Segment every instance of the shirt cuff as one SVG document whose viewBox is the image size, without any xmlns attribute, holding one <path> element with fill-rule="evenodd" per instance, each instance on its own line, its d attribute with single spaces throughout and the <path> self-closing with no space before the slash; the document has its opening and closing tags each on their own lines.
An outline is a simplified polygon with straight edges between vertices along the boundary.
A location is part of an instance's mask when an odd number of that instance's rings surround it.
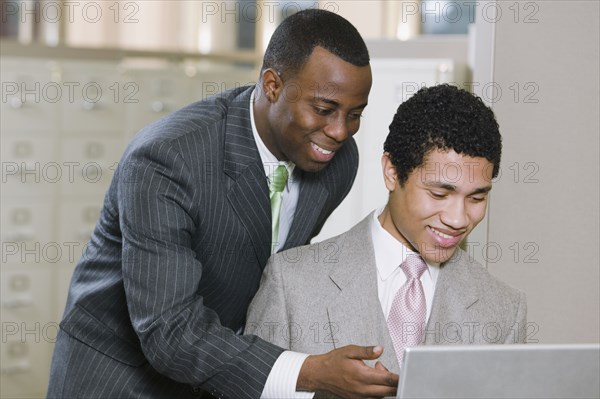
<svg viewBox="0 0 600 399">
<path fill-rule="evenodd" d="M 305 360 L 310 355 L 289 351 L 284 351 L 278 358 L 274 364 L 269 374 L 260 399 L 309 399 L 314 396 L 314 392 L 302 391 L 296 391 L 296 387 L 301 368 Z"/>
</svg>

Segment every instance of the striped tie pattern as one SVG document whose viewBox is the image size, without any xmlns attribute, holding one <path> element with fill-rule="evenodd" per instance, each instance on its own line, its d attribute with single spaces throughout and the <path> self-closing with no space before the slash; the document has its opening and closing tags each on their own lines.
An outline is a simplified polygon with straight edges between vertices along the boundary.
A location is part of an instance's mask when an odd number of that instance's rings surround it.
<svg viewBox="0 0 600 399">
<path fill-rule="evenodd" d="M 420 278 L 423 273 L 427 268 L 426 264 L 420 256 L 416 255 L 409 255 L 407 258 L 400 266 L 408 280 L 400 287 L 395 296 L 392 303 L 387 322 L 389 331 L 394 345 L 399 364 L 402 365 L 403 356 L 405 348 L 415 346 L 421 342 L 426 316 L 426 303 L 424 291 L 421 283 Z"/>
</svg>

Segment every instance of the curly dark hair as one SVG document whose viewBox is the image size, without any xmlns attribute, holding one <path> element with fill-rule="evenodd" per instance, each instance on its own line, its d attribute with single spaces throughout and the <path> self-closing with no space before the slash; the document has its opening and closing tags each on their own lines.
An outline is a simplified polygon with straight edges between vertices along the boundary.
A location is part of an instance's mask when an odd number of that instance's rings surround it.
<svg viewBox="0 0 600 399">
<path fill-rule="evenodd" d="M 389 133 L 384 144 L 384 151 L 388 153 L 397 173 L 400 185 L 404 184 L 413 170 L 424 164 L 425 156 L 434 149 L 453 150 L 457 153 L 475 157 L 483 157 L 493 164 L 493 178 L 498 175 L 500 164 L 502 144 L 498 124 L 491 109 L 476 95 L 448 84 L 444 84 L 422 89 L 399 106 L 392 122 L 389 127 Z"/>
<path fill-rule="evenodd" d="M 270 68 L 274 68 L 285 77 L 293 76 L 301 69 L 308 58 L 312 53 L 315 47 L 319 46 L 347 62 L 360 67 L 368 65 L 370 60 L 367 48 L 360 34 L 352 24 L 342 17 L 330 11 L 315 9 L 307 9 L 296 13 L 284 19 L 273 34 L 264 55 L 261 71 Z"/>
</svg>

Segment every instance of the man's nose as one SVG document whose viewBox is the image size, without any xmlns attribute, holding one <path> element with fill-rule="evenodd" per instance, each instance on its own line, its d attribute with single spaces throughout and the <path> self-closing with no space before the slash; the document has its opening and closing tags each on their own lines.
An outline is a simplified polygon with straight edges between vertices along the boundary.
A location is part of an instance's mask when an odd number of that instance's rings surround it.
<svg viewBox="0 0 600 399">
<path fill-rule="evenodd" d="M 339 143 L 346 141 L 351 135 L 349 125 L 347 120 L 342 113 L 338 113 L 334 118 L 332 118 L 324 130 L 325 134 L 329 137 L 335 141 Z"/>
<path fill-rule="evenodd" d="M 468 215 L 465 204 L 463 200 L 456 199 L 455 201 L 451 201 L 441 215 L 441 221 L 446 225 L 456 230 L 464 229 L 468 226 L 469 220 Z"/>
</svg>

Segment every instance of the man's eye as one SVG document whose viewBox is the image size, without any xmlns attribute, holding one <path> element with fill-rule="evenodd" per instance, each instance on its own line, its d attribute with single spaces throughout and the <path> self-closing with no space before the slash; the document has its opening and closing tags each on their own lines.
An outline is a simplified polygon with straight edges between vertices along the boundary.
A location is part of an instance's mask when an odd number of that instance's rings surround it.
<svg viewBox="0 0 600 399">
<path fill-rule="evenodd" d="M 331 113 L 332 111 L 331 109 L 319 107 L 313 107 L 316 113 L 320 115 L 327 115 Z"/>
<path fill-rule="evenodd" d="M 432 192 L 431 190 L 430 194 L 435 198 L 438 199 L 442 199 L 446 197 L 446 194 L 444 193 Z"/>
<path fill-rule="evenodd" d="M 350 115 L 349 113 L 349 118 L 354 120 L 362 118 L 362 113 L 351 113 Z"/>
<path fill-rule="evenodd" d="M 471 199 L 475 202 L 481 202 L 485 200 L 487 198 L 485 197 L 471 197 Z"/>
</svg>

